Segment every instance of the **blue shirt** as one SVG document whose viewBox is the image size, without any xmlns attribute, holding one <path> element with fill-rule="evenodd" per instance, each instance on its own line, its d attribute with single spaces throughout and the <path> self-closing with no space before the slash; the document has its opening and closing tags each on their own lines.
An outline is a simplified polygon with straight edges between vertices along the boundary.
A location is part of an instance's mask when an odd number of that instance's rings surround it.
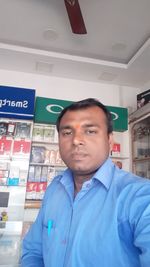
<svg viewBox="0 0 150 267">
<path fill-rule="evenodd" d="M 108 158 L 91 179 L 83 184 L 81 191 L 74 197 L 74 185 L 71 171 L 67 169 L 62 176 L 55 177 L 53 181 L 46 191 L 42 206 L 38 216 L 25 238 L 23 242 L 22 267 L 150 267 L 150 181 L 119 169 Z"/>
</svg>

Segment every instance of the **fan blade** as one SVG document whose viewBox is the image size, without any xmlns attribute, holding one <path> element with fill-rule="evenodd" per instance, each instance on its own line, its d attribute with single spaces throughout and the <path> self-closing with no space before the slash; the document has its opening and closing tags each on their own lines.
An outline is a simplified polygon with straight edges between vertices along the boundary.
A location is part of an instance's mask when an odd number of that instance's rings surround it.
<svg viewBox="0 0 150 267">
<path fill-rule="evenodd" d="M 78 34 L 85 34 L 87 33 L 86 29 L 82 15 L 78 0 L 64 0 L 67 11 L 71 26 L 72 30 L 73 33 Z"/>
</svg>

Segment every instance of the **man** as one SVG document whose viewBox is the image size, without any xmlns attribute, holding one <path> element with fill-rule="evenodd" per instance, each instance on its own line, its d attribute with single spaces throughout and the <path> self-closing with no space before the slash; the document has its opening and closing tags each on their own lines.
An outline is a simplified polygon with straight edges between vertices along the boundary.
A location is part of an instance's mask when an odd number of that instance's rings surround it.
<svg viewBox="0 0 150 267">
<path fill-rule="evenodd" d="M 59 136 L 60 155 L 68 167 L 63 174 L 56 177 L 46 191 L 42 206 L 38 216 L 24 240 L 23 244 L 22 267 L 150 267 L 150 183 L 148 179 L 144 179 L 122 170 L 115 166 L 109 158 L 109 153 L 113 143 L 112 124 L 111 115 L 103 104 L 96 100 L 90 98 L 75 103 L 64 109 L 60 115 L 57 122 L 57 128 Z"/>
</svg>

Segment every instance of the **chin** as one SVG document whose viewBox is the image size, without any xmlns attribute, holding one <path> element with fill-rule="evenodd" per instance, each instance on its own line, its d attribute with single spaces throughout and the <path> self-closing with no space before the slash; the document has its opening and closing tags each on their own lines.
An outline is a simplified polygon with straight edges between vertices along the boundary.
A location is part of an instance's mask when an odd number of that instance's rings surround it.
<svg viewBox="0 0 150 267">
<path fill-rule="evenodd" d="M 70 165 L 69 167 L 72 171 L 76 173 L 81 172 L 82 173 L 86 172 L 85 168 L 84 168 L 80 166 L 72 166 Z"/>
</svg>

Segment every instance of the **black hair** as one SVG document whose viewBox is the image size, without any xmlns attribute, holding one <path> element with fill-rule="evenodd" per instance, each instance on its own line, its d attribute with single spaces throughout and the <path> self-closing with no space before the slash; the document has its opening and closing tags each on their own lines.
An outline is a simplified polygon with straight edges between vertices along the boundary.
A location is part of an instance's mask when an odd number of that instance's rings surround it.
<svg viewBox="0 0 150 267">
<path fill-rule="evenodd" d="M 113 126 L 111 113 L 109 111 L 101 102 L 96 99 L 92 98 L 88 98 L 80 101 L 74 102 L 73 103 L 62 110 L 57 119 L 56 125 L 58 133 L 59 131 L 60 123 L 62 118 L 67 111 L 72 111 L 84 109 L 91 107 L 97 106 L 98 107 L 101 109 L 102 109 L 106 116 L 106 122 L 108 134 L 112 132 L 113 130 Z"/>
</svg>

